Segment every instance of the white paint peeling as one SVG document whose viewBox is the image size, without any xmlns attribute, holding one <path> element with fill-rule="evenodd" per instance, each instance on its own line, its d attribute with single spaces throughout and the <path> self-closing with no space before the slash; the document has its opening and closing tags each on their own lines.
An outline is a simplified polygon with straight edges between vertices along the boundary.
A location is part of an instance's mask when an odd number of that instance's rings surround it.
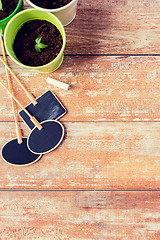
<svg viewBox="0 0 160 240">
<path fill-rule="evenodd" d="M 88 114 L 94 114 L 95 112 L 95 110 L 94 109 L 90 107 L 86 107 L 85 109 L 84 107 L 84 111 Z"/>
<path fill-rule="evenodd" d="M 160 231 L 160 222 L 147 222 L 146 221 L 145 226 L 146 231 Z"/>
<path fill-rule="evenodd" d="M 69 164 L 64 166 L 63 177 L 63 178 L 67 178 L 68 177 L 68 173 L 71 172 L 75 171 L 74 172 L 74 175 L 77 175 L 75 176 L 79 175 L 79 178 L 83 173 L 83 176 L 87 176 L 89 174 L 90 176 L 95 177 L 94 173 L 93 168 L 92 166 L 86 166 L 86 164 L 83 165 L 83 163 L 79 164 L 78 162 L 74 162 L 73 164 Z"/>
<path fill-rule="evenodd" d="M 146 80 L 149 81 L 153 80 L 153 79 L 157 78 L 157 70 L 154 70 L 150 72 L 147 74 Z"/>
<path fill-rule="evenodd" d="M 0 68 L 0 73 L 1 75 L 4 74 L 4 68 Z"/>
<path fill-rule="evenodd" d="M 45 183 L 40 186 L 44 187 L 53 186 L 53 180 L 45 180 Z M 56 187 L 56 182 L 55 185 Z"/>
<path fill-rule="evenodd" d="M 74 74 L 72 73 L 72 69 L 70 72 L 64 72 L 60 73 L 59 77 L 74 77 Z"/>
<path fill-rule="evenodd" d="M 102 119 L 97 119 L 100 121 L 106 121 L 106 118 L 100 118 Z M 93 120 L 96 122 L 98 120 Z"/>
<path fill-rule="evenodd" d="M 102 95 L 102 96 L 106 94 L 106 91 L 105 90 L 103 91 L 90 90 L 89 89 L 86 93 L 87 96 L 92 97 L 92 98 L 97 96 Z"/>
<path fill-rule="evenodd" d="M 96 79 L 97 83 L 102 84 L 103 82 L 103 78 L 105 77 L 101 78 L 98 78 Z"/>
<path fill-rule="evenodd" d="M 7 107 L 3 105 L 0 105 L 0 112 L 6 111 L 7 109 Z"/>
<path fill-rule="evenodd" d="M 18 75 L 20 77 L 30 77 L 34 76 L 37 77 L 35 76 L 39 74 L 38 71 L 32 71 L 34 70 L 30 71 L 29 70 L 25 71 L 21 71 Z M 26 79 L 25 78 L 25 80 L 26 80 Z"/>
<path fill-rule="evenodd" d="M 110 89 L 106 91 L 106 96 L 110 96 L 114 90 L 115 89 L 111 89 L 110 87 Z"/>
<path fill-rule="evenodd" d="M 148 212 L 144 213 L 143 217 L 144 215 L 144 218 L 146 218 L 159 219 L 160 217 L 160 213 L 156 212 Z"/>
<path fill-rule="evenodd" d="M 160 154 L 160 147 L 158 143 L 159 142 L 158 138 L 156 141 L 156 139 L 152 139 L 148 137 L 149 138 L 140 139 L 142 140 L 138 141 L 138 145 L 135 150 L 137 149 L 137 153 L 140 155 L 156 156 L 159 156 Z"/>
<path fill-rule="evenodd" d="M 91 71 L 93 72 L 89 72 L 89 76 L 92 78 L 97 77 L 99 77 L 99 72 L 97 71 L 95 72 Z"/>
<path fill-rule="evenodd" d="M 126 98 L 139 98 L 140 96 L 139 90 L 133 89 L 132 91 L 128 92 L 125 94 Z"/>
<path fill-rule="evenodd" d="M 22 186 L 20 187 L 24 186 L 22 187 L 28 187 L 33 186 L 31 187 L 36 187 L 37 185 L 29 182 L 29 183 L 21 183 L 17 182 L 14 182 L 6 184 L 7 187 L 17 187 Z M 26 182 L 26 180 L 24 181 Z"/>
<path fill-rule="evenodd" d="M 7 137 L 2 137 L 4 136 L 0 137 L 1 143 L 5 143 L 6 141 L 7 140 L 8 142 L 8 139 L 5 138 Z"/>
<path fill-rule="evenodd" d="M 141 121 L 141 119 L 139 118 L 134 118 L 133 121 Z"/>
<path fill-rule="evenodd" d="M 77 84 L 77 81 L 73 81 L 72 80 L 71 85 L 73 85 Z"/>
</svg>

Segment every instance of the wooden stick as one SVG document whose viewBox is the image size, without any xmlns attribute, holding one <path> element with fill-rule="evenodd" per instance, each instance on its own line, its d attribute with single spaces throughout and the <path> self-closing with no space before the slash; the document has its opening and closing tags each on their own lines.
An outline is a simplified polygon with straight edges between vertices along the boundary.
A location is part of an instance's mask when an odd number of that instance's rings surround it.
<svg viewBox="0 0 160 240">
<path fill-rule="evenodd" d="M 0 58 L 1 62 L 2 62 L 12 75 L 23 89 L 26 93 L 28 97 L 33 104 L 34 105 L 38 104 L 37 103 L 36 99 L 35 99 L 31 93 L 29 92 L 28 91 L 20 81 L 13 71 L 11 69 L 7 64 L 2 58 L 1 56 Z"/>
<path fill-rule="evenodd" d="M 15 122 L 16 128 L 16 132 L 19 145 L 20 144 L 22 143 L 22 133 L 20 127 L 18 123 L 18 119 L 17 117 L 15 105 L 13 100 L 11 96 L 11 101 L 13 112 Z M 7 69 L 6 67 L 6 74 L 8 82 L 10 92 L 13 92 L 12 89 L 11 81 L 8 70 Z M 3 53 L 4 61 L 7 62 L 5 50 L 3 38 L 1 35 L 1 44 Z"/>
<path fill-rule="evenodd" d="M 30 118 L 30 119 L 36 127 L 40 130 L 42 129 L 42 126 L 41 125 L 36 118 L 31 115 L 21 104 L 18 100 L 6 87 L 2 82 L 0 79 L 0 83 L 3 87 L 10 95 L 18 104 L 26 113 Z"/>
</svg>

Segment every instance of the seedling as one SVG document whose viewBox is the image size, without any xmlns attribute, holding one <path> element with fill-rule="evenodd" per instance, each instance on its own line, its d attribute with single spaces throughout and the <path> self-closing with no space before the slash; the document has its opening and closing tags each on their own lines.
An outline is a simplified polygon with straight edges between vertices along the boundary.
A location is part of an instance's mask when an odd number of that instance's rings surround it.
<svg viewBox="0 0 160 240">
<path fill-rule="evenodd" d="M 3 10 L 2 1 L 0 0 L 0 10 L 4 11 Z"/>
<path fill-rule="evenodd" d="M 35 49 L 39 52 L 41 52 L 41 49 L 48 47 L 48 45 L 41 43 L 41 41 L 42 37 L 38 37 L 36 40 L 36 42 Z"/>
</svg>

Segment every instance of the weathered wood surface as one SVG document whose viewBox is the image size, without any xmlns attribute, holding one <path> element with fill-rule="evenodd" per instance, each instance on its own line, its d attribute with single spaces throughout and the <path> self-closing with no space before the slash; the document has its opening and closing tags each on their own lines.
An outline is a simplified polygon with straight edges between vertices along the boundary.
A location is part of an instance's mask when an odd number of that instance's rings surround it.
<svg viewBox="0 0 160 240">
<path fill-rule="evenodd" d="M 64 122 L 66 133 L 65 139 L 59 147 L 52 152 L 45 155 L 36 163 L 30 166 L 22 167 L 17 167 L 9 165 L 1 159 L 0 178 L 0 188 L 15 189 L 88 189 L 159 189 L 160 183 L 160 178 L 159 174 L 160 170 L 159 162 L 160 156 L 160 127 L 159 123 L 147 123 L 95 122 Z M 10 139 L 15 138 L 14 123 L 0 123 L 0 137 L 1 135 L 0 147 Z M 28 137 L 29 129 L 23 129 L 24 136 Z"/>
<path fill-rule="evenodd" d="M 78 5 L 76 18 L 69 26 L 65 27 L 67 38 L 67 43 L 65 51 L 66 54 L 139 54 L 160 54 L 160 49 L 159 39 L 160 31 L 160 17 L 159 19 L 160 4 L 160 0 L 120 0 L 100 0 L 96 1 L 90 0 L 79 0 Z M 25 6 L 29 6 L 25 4 Z"/>
<path fill-rule="evenodd" d="M 41 74 L 37 72 L 24 69 L 19 67 L 11 61 L 8 63 L 28 89 L 31 92 L 37 97 L 46 91 L 50 89 L 56 94 L 68 110 L 68 114 L 62 118 L 65 121 L 160 121 L 160 57 L 132 57 L 98 56 L 100 57 L 65 56 L 64 61 L 60 69 L 53 73 L 49 74 Z M 0 94 L 1 107 L 0 121 L 6 121 L 13 120 L 10 101 L 5 91 L 0 85 L 1 96 Z M 73 87 L 68 91 L 66 91 L 47 83 L 45 79 L 49 76 L 67 83 Z M 29 102 L 24 93 L 14 80 L 13 82 L 15 94 L 25 107 Z M 1 63 L 0 65 L 0 70 L 1 80 L 6 83 L 5 71 Z"/>
<path fill-rule="evenodd" d="M 96 239 L 102 240 L 109 239 L 118 240 L 122 239 L 129 240 L 160 240 L 160 190 L 160 169 L 159 165 L 160 155 L 160 82 L 160 46 L 159 42 L 160 28 L 160 0 L 97 0 L 79 0 L 76 17 L 72 24 L 66 27 L 67 42 L 64 61 L 61 67 L 56 72 L 49 74 L 42 74 L 21 68 L 8 59 L 11 67 L 30 91 L 37 97 L 50 88 L 67 108 L 68 112 L 62 119 L 65 128 L 66 136 L 59 148 L 52 152 L 43 156 L 41 160 L 31 166 L 17 167 L 9 165 L 0 158 L 0 239 L 5 240 L 11 239 L 18 240 L 39 239 L 54 240 Z M 15 137 L 15 128 L 10 101 L 4 90 L 0 86 L 0 148 L 9 140 Z M 68 91 L 62 90 L 46 83 L 47 76 L 72 84 L 72 88 Z M 19 100 L 25 105 L 29 103 L 19 86 L 14 82 L 14 91 Z M 28 136 L 30 130 L 21 122 L 24 136 Z M 0 71 L 1 79 L 5 81 L 5 71 L 0 62 Z M 96 189 L 104 191 L 91 191 Z M 29 6 L 25 2 L 25 7 Z"/>
<path fill-rule="evenodd" d="M 160 50 L 159 40 L 160 28 L 159 30 L 160 20 L 159 16 L 160 6 L 160 0 L 104 0 L 95 1 L 91 0 L 79 0 L 77 16 L 73 24 L 67 27 L 66 31 L 68 39 L 66 53 L 71 54 L 123 54 L 151 54 L 155 53 L 159 54 Z"/>
<path fill-rule="evenodd" d="M 160 232 L 160 226 L 159 222 L 160 216 L 160 204 L 159 206 L 160 193 L 152 191 L 150 192 L 81 192 L 31 192 L 9 192 L 0 192 L 0 239 L 29 240 L 27 239 L 60 240 L 103 240 L 111 239 L 114 240 L 120 239 L 139 240 L 159 240 Z"/>
</svg>

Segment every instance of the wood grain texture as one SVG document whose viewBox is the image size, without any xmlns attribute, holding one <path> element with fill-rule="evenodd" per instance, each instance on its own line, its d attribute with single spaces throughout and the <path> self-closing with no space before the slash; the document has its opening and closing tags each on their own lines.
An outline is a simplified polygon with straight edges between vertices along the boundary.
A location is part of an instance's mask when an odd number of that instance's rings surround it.
<svg viewBox="0 0 160 240">
<path fill-rule="evenodd" d="M 0 178 L 0 188 L 15 189 L 91 189 L 159 189 L 160 183 L 160 178 L 159 174 L 160 170 L 159 162 L 160 158 L 160 128 L 159 123 L 148 123 L 94 122 L 64 122 L 65 129 L 65 138 L 61 145 L 54 151 L 43 156 L 41 160 L 31 166 L 21 167 L 10 166 L 1 159 Z M 0 123 L 0 133 L 1 139 L 0 144 L 0 148 L 9 140 L 15 137 L 14 123 Z M 22 125 L 24 136 L 28 136 L 29 130 Z"/>
<path fill-rule="evenodd" d="M 77 16 L 72 26 L 70 26 L 66 29 L 68 40 L 66 51 L 67 54 L 72 53 L 76 54 L 80 53 L 85 54 L 85 53 L 96 54 L 116 54 L 123 53 L 127 54 L 136 53 L 159 53 L 159 28 L 160 20 L 159 16 L 160 2 L 156 0 L 154 1 L 137 0 L 133 2 L 132 0 L 125 0 L 117 1 L 109 0 L 103 1 L 99 0 L 98 3 L 91 0 L 89 1 L 83 0 L 79 2 L 78 12 L 77 10 Z M 72 37 L 74 31 L 74 38 Z"/>
<path fill-rule="evenodd" d="M 68 114 L 61 119 L 65 127 L 65 138 L 61 145 L 54 151 L 45 155 L 34 165 L 23 167 L 10 166 L 0 158 L 0 239 L 30 240 L 92 240 L 160 240 L 160 234 L 160 145 L 160 82 L 160 46 L 159 42 L 160 28 L 160 0 L 97 0 L 79 0 L 76 18 L 72 23 L 65 28 L 67 40 L 63 65 L 56 72 L 49 74 L 42 74 L 22 68 L 15 64 L 9 58 L 9 64 L 28 89 L 37 97 L 49 89 L 54 92 L 68 110 Z M 0 148 L 9 140 L 16 137 L 10 100 L 4 91 L 0 86 Z M 72 88 L 68 91 L 63 90 L 46 83 L 47 76 L 70 84 Z M 15 94 L 25 107 L 29 102 L 14 81 L 14 90 Z M 4 67 L 0 64 L 0 78 L 6 82 Z M 29 135 L 29 129 L 21 122 L 24 137 Z M 25 8 L 29 7 L 25 0 Z"/>
<path fill-rule="evenodd" d="M 150 192 L 78 192 L 0 192 L 0 231 L 1 239 L 12 239 L 17 240 L 22 239 L 26 240 L 30 239 L 39 240 L 37 239 L 50 240 L 79 240 L 104 240 L 111 239 L 115 240 L 119 239 L 134 240 L 134 239 L 141 240 L 159 240 L 160 230 L 160 226 L 159 222 L 160 218 L 160 204 L 159 206 L 160 193 L 152 191 Z"/>
<path fill-rule="evenodd" d="M 160 119 L 160 67 L 160 61 L 159 57 L 130 57 L 98 56 L 100 57 L 65 56 L 64 61 L 60 69 L 53 73 L 49 74 L 43 74 L 21 68 L 16 65 L 10 60 L 9 64 L 30 92 L 31 92 L 37 97 L 49 89 L 53 91 L 62 102 L 68 111 L 68 114 L 63 117 L 63 121 L 159 121 Z M 1 104 L 0 108 L 1 112 L 0 119 L 2 121 L 8 121 L 13 120 L 13 114 L 11 108 L 11 104 L 7 94 L 0 85 L 1 94 L 0 98 Z M 69 84 L 72 86 L 70 90 L 66 91 L 47 83 L 46 80 L 48 76 Z M 20 91 L 21 90 L 15 81 L 13 83 L 15 96 L 26 106 L 29 102 L 24 92 Z M 6 82 L 5 71 L 2 65 L 0 63 L 0 70 L 1 78 L 5 84 Z"/>
<path fill-rule="evenodd" d="M 72 25 L 68 26 L 66 30 L 68 40 L 67 44 L 66 53 L 83 54 L 117 54 L 121 53 L 128 54 L 138 54 L 159 53 L 160 48 L 159 45 L 159 37 L 160 31 L 159 27 L 160 23 L 159 12 L 160 8 L 160 4 L 159 0 L 134 0 L 136 1 L 128 0 L 100 0 L 96 1 L 88 0 L 79 0 L 77 15 L 75 20 Z"/>
<path fill-rule="evenodd" d="M 104 0 L 106 1 L 100 0 L 96 1 L 90 0 L 78 0 L 77 14 L 75 20 L 65 28 L 66 31 L 67 43 L 65 51 L 66 54 L 127 54 L 150 54 L 159 54 L 160 50 L 159 39 L 160 31 L 159 27 L 160 23 L 159 13 L 160 7 L 160 0 Z M 28 5 L 24 4 L 27 8 Z"/>
</svg>

